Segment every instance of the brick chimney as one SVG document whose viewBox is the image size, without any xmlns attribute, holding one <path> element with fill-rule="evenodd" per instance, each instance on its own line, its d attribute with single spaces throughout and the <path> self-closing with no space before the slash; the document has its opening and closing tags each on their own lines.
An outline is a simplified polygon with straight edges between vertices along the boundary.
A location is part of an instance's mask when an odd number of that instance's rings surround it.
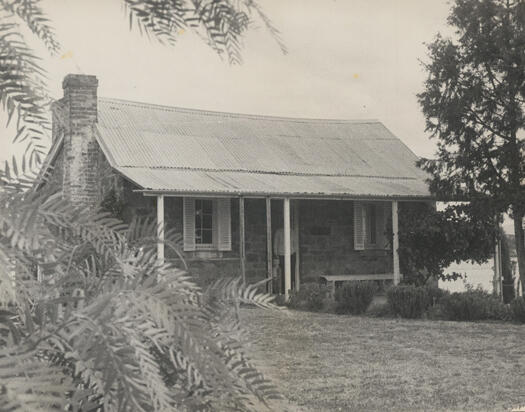
<svg viewBox="0 0 525 412">
<path fill-rule="evenodd" d="M 98 178 L 99 146 L 95 139 L 95 130 L 97 119 L 97 93 L 98 81 L 96 77 L 91 75 L 68 74 L 63 81 L 64 96 L 53 108 L 53 120 L 58 124 L 53 126 L 53 133 L 62 133 L 64 138 L 63 149 L 63 193 L 65 198 L 77 205 L 94 205 L 98 203 L 100 194 Z M 54 141 L 58 136 L 53 136 Z"/>
</svg>

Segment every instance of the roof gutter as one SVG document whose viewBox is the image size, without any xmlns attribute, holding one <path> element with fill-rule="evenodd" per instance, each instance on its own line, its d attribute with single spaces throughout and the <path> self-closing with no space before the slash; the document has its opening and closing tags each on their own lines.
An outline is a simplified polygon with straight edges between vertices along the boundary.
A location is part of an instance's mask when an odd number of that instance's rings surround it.
<svg viewBox="0 0 525 412">
<path fill-rule="evenodd" d="M 265 198 L 282 199 L 286 198 L 308 200 L 357 200 L 380 201 L 390 201 L 394 200 L 401 201 L 436 201 L 436 198 L 430 195 L 426 196 L 380 196 L 366 195 L 346 194 L 328 195 L 330 194 L 290 193 L 282 193 L 238 192 L 204 192 L 182 191 L 168 191 L 141 189 L 137 189 L 132 192 L 143 193 L 144 196 L 158 196 L 160 195 L 178 197 L 192 197 L 196 198 L 200 197 L 213 198 L 233 197 L 238 198 L 257 198 L 261 199 Z"/>
</svg>

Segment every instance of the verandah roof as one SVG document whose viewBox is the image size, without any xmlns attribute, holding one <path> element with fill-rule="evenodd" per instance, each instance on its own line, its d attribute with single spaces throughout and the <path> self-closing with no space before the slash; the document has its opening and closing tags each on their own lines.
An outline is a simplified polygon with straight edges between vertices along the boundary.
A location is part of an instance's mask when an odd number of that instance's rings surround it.
<svg viewBox="0 0 525 412">
<path fill-rule="evenodd" d="M 100 98 L 97 138 L 111 165 L 143 190 L 152 192 L 281 195 L 394 198 L 430 198 L 428 188 L 424 181 L 426 175 L 415 166 L 417 158 L 405 145 L 378 121 L 370 120 L 359 121 L 298 119 L 213 112 L 178 108 Z"/>
<path fill-rule="evenodd" d="M 322 197 L 375 198 L 400 198 L 429 197 L 426 185 L 422 182 L 409 179 L 368 177 L 297 175 L 232 172 L 224 172 L 126 167 L 117 167 L 118 171 L 140 186 L 152 192 L 195 193 L 226 194 L 237 195 L 282 195 Z"/>
</svg>

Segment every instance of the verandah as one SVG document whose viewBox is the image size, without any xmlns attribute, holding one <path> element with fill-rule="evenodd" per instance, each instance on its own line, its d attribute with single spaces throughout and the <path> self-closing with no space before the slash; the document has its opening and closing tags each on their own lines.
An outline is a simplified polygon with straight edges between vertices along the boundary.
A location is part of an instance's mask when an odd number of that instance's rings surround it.
<svg viewBox="0 0 525 412">
<path fill-rule="evenodd" d="M 379 275 L 375 277 L 386 276 L 392 279 L 395 284 L 399 283 L 401 277 L 399 268 L 398 241 L 398 200 L 383 200 L 361 199 L 357 200 L 349 199 L 320 197 L 316 198 L 308 197 L 285 197 L 237 196 L 238 206 L 238 241 L 239 271 L 244 282 L 246 278 L 246 248 L 245 199 L 265 199 L 265 205 L 258 203 L 266 209 L 266 271 L 268 281 L 276 276 L 274 264 L 272 230 L 273 226 L 282 228 L 282 239 L 284 256 L 281 261 L 284 278 L 284 298 L 289 299 L 289 291 L 293 288 L 297 290 L 300 286 L 301 277 L 300 258 L 302 244 L 299 244 L 299 201 L 332 200 L 353 200 L 352 204 L 363 204 L 367 202 L 373 202 L 385 205 L 385 211 L 391 212 L 391 217 L 393 237 L 391 246 L 392 254 L 391 269 L 393 273 Z M 149 193 L 145 195 L 156 197 L 156 202 L 158 229 L 158 244 L 157 251 L 159 260 L 163 262 L 165 258 L 164 247 L 164 234 L 165 220 L 164 205 L 166 197 L 182 197 L 189 199 L 182 194 L 175 194 Z M 192 194 L 190 198 L 203 200 L 207 199 L 224 200 L 227 196 L 228 200 L 236 198 L 228 195 Z M 360 280 L 368 278 L 374 279 L 372 274 L 357 272 L 360 273 L 349 276 L 347 280 Z M 282 206 L 278 204 L 280 211 L 278 218 L 272 217 L 272 202 L 275 209 L 276 204 L 272 200 L 281 202 Z M 334 280 L 344 280 L 345 275 L 337 274 L 340 276 L 333 276 Z M 295 253 L 291 250 L 294 243 L 298 246 Z M 355 250 L 361 250 L 359 244 L 354 244 Z M 359 212 L 357 218 L 359 222 L 362 216 Z M 272 281 L 268 283 L 271 292 Z M 354 225 L 356 217 L 354 210 Z M 362 232 L 364 231 L 364 222 Z"/>
</svg>

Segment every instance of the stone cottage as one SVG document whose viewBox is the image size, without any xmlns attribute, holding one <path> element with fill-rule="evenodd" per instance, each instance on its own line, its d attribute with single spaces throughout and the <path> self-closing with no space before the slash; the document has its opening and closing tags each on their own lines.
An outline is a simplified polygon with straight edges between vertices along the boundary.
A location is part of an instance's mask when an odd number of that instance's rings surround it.
<svg viewBox="0 0 525 412">
<path fill-rule="evenodd" d="M 213 276 L 241 274 L 248 282 L 274 276 L 278 272 L 284 275 L 283 291 L 300 287 L 300 283 L 326 273 L 356 279 L 400 279 L 398 253 L 398 207 L 400 203 L 430 201 L 430 197 L 424 174 L 415 165 L 417 157 L 378 120 L 326 120 L 276 117 L 204 111 L 98 97 L 96 76 L 69 75 L 63 80 L 64 97 L 53 105 L 53 142 L 43 170 L 49 174 L 49 183 L 62 188 L 63 196 L 75 204 L 98 205 L 110 192 L 125 205 L 123 215 L 128 222 L 136 215 L 155 215 L 159 223 L 158 259 L 174 259 L 162 243 L 164 228 L 176 228 L 183 236 L 184 256 L 190 268 Z M 393 233 L 393 239 L 387 239 L 386 233 Z"/>
</svg>

